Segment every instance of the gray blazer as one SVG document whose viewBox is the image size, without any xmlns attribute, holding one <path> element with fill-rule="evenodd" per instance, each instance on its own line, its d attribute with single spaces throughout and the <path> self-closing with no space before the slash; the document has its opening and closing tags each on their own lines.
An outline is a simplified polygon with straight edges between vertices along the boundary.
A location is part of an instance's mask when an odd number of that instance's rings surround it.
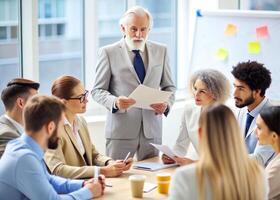
<svg viewBox="0 0 280 200">
<path fill-rule="evenodd" d="M 101 48 L 99 52 L 99 58 L 96 69 L 96 76 L 92 94 L 94 100 L 108 109 L 105 131 L 107 139 L 136 139 L 138 136 L 142 122 L 145 135 L 148 138 L 161 138 L 162 134 L 162 118 L 160 115 L 156 115 L 152 110 L 147 110 L 136 108 L 130 108 L 124 112 L 120 112 L 112 113 L 113 106 L 118 96 L 129 96 L 140 83 L 140 82 L 128 54 L 124 39 L 123 39 L 118 42 Z M 175 86 L 172 80 L 168 57 L 167 54 L 167 48 L 160 44 L 148 41 L 146 43 L 146 47 L 148 58 L 148 65 L 145 78 L 143 84 L 149 87 L 163 90 L 175 92 Z M 168 101 L 169 108 L 171 107 L 174 101 L 174 93 Z"/>
<path fill-rule="evenodd" d="M 14 125 L 3 115 L 1 116 L 0 117 L 0 157 L 2 157 L 2 155 L 4 152 L 6 146 L 9 141 L 18 137 L 21 135 L 20 133 Z"/>
<path fill-rule="evenodd" d="M 257 138 L 255 134 L 256 124 L 256 117 L 255 116 L 250 126 L 247 134 L 245 140 L 246 145 L 251 157 L 255 159 L 261 164 L 266 167 L 268 163 L 272 160 L 275 155 L 274 151 L 271 145 L 259 145 L 258 142 Z M 243 107 L 245 108 L 240 109 L 237 116 L 238 121 L 241 127 L 241 132 L 243 135 L 245 131 L 247 111 L 247 107 Z M 267 101 L 262 107 L 259 112 L 263 111 L 261 110 L 272 105 L 268 99 Z M 250 149 L 249 145 L 253 143 L 254 149 Z"/>
</svg>

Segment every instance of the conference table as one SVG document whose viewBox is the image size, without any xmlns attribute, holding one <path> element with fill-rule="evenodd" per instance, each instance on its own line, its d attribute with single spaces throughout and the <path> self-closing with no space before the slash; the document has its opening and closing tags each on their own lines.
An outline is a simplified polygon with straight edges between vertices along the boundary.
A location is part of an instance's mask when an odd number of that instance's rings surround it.
<svg viewBox="0 0 280 200">
<path fill-rule="evenodd" d="M 95 198 L 97 199 L 108 200 L 106 199 L 115 200 L 140 199 L 138 198 L 133 198 L 131 194 L 130 185 L 128 178 L 131 175 L 137 174 L 146 175 L 146 181 L 144 182 L 152 183 L 156 184 L 156 175 L 157 173 L 166 172 L 173 174 L 176 168 L 177 167 L 173 167 L 159 170 L 155 171 L 148 171 L 136 169 L 135 168 L 134 170 L 132 165 L 131 169 L 123 173 L 120 177 L 114 178 L 106 178 L 106 184 L 109 184 L 113 186 L 111 187 L 107 187 L 105 188 L 105 192 L 103 196 L 99 198 Z M 157 188 L 156 188 L 151 191 L 147 193 L 143 193 L 143 198 L 141 199 L 166 199 L 169 197 L 166 195 L 158 193 Z M 153 158 L 152 158 L 137 162 L 137 163 L 142 162 L 161 162 L 159 157 L 155 157 Z"/>
</svg>

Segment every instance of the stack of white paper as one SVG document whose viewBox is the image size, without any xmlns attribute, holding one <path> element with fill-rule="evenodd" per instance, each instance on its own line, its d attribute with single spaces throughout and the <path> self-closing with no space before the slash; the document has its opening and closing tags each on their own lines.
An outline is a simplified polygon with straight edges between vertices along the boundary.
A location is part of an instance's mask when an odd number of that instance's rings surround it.
<svg viewBox="0 0 280 200">
<path fill-rule="evenodd" d="M 169 97 L 171 96 L 172 92 L 163 91 L 145 86 L 146 85 L 139 85 L 129 96 L 129 98 L 131 98 L 135 100 L 137 102 L 131 107 L 136 107 L 144 109 L 148 109 L 152 110 L 153 109 L 149 106 L 152 104 L 157 103 L 161 103 L 168 102 Z"/>
</svg>

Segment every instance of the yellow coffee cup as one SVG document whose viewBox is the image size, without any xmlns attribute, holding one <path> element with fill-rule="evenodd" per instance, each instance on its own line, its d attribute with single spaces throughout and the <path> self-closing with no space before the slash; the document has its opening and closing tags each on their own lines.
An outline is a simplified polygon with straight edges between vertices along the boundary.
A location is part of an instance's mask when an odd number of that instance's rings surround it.
<svg viewBox="0 0 280 200">
<path fill-rule="evenodd" d="M 156 176 L 157 180 L 158 190 L 159 193 L 164 194 L 168 194 L 171 177 L 171 174 L 169 173 L 158 173 Z"/>
</svg>

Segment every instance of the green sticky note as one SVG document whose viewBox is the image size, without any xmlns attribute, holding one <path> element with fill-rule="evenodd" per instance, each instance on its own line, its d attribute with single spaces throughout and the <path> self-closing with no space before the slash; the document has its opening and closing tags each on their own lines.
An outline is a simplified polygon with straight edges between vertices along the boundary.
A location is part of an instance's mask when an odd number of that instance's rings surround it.
<svg viewBox="0 0 280 200">
<path fill-rule="evenodd" d="M 259 42 L 257 41 L 251 41 L 253 42 L 249 42 L 248 45 L 248 53 L 251 54 L 259 54 L 261 50 L 261 46 Z"/>
<path fill-rule="evenodd" d="M 216 53 L 217 58 L 220 60 L 226 60 L 228 57 L 228 51 L 224 48 L 219 48 Z"/>
</svg>

